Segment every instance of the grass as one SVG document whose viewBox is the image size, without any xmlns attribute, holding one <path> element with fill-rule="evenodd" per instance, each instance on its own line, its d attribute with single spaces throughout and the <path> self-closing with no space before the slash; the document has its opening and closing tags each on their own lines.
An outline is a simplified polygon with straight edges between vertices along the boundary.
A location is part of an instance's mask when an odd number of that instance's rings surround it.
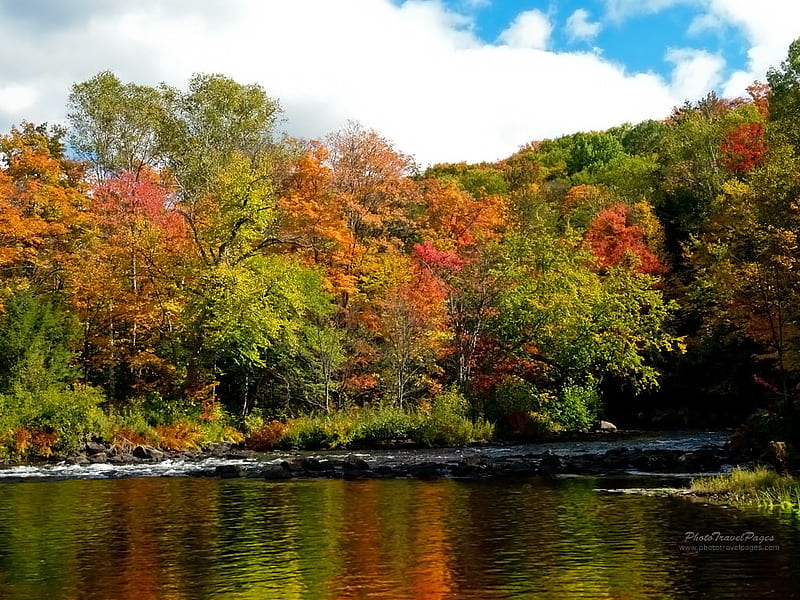
<svg viewBox="0 0 800 600">
<path fill-rule="evenodd" d="M 249 448 L 262 451 L 277 448 L 319 449 L 324 448 L 373 447 L 395 442 L 411 442 L 421 446 L 450 446 L 492 441 L 494 434 L 494 426 L 483 420 L 474 421 L 445 406 L 435 406 L 429 410 L 403 410 L 389 405 L 338 411 L 328 414 L 308 414 L 286 422 L 268 421 L 251 418 L 246 425 L 246 444 Z"/>
<path fill-rule="evenodd" d="M 800 480 L 788 475 L 781 475 L 772 470 L 760 466 L 750 469 L 736 468 L 731 473 L 691 480 L 690 491 L 698 495 L 708 496 L 732 504 L 771 507 L 800 508 Z"/>
</svg>

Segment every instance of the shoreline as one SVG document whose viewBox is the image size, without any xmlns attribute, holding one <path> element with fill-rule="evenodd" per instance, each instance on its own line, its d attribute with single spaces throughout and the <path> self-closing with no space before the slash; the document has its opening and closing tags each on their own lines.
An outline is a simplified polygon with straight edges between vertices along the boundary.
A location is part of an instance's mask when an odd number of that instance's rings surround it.
<svg viewBox="0 0 800 600">
<path fill-rule="evenodd" d="M 100 444 L 88 443 L 84 453 L 75 456 L 38 462 L 6 464 L 0 468 L 0 481 L 44 479 L 119 478 L 142 476 L 180 476 L 277 480 L 300 479 L 380 479 L 403 478 L 436 479 L 442 478 L 477 479 L 513 476 L 543 476 L 648 474 L 668 476 L 703 473 L 718 473 L 739 464 L 748 463 L 747 458 L 734 454 L 722 445 L 711 443 L 700 444 L 693 448 L 662 448 L 646 446 L 641 440 L 634 442 L 647 447 L 630 447 L 624 443 L 636 435 L 620 433 L 583 437 L 582 441 L 566 440 L 549 442 L 420 449 L 397 445 L 388 448 L 309 451 L 273 451 L 261 453 L 224 443 L 217 444 L 203 451 L 168 452 L 147 446 L 137 446 L 126 452 L 117 452 Z"/>
</svg>

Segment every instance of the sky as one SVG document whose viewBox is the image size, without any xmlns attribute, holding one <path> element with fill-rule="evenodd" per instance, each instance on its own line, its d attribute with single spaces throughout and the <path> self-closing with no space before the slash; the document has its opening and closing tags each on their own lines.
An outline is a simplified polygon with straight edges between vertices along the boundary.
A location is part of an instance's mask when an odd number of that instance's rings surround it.
<svg viewBox="0 0 800 600">
<path fill-rule="evenodd" d="M 508 156 L 526 143 L 578 131 L 599 130 L 626 122 L 665 118 L 674 106 L 699 99 L 712 89 L 726 98 L 743 95 L 747 86 L 785 59 L 790 42 L 800 35 L 800 0 L 135 0 L 0 0 L 0 131 L 22 121 L 64 123 L 70 85 L 110 69 L 124 81 L 152 85 L 163 81 L 182 88 L 193 73 L 220 73 L 243 83 L 259 83 L 285 109 L 284 129 L 293 136 L 320 139 L 353 120 L 378 131 L 423 166 L 439 162 L 492 161 Z"/>
</svg>

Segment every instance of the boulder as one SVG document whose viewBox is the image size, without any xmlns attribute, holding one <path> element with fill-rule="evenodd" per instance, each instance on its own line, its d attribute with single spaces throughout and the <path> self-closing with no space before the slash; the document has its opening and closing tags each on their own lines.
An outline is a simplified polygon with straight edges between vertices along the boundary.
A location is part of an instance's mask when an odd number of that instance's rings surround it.
<svg viewBox="0 0 800 600">
<path fill-rule="evenodd" d="M 352 454 L 349 454 L 344 461 L 343 468 L 344 471 L 365 471 L 370 469 L 370 465 L 364 459 Z"/>
<path fill-rule="evenodd" d="M 215 475 L 224 479 L 233 478 L 239 478 L 245 476 L 245 471 L 241 465 L 225 464 L 227 465 L 218 465 L 215 469 Z"/>
<path fill-rule="evenodd" d="M 542 456 L 539 465 L 538 471 L 540 475 L 547 476 L 554 475 L 562 472 L 564 468 L 564 462 L 563 458 L 552 453 L 552 451 L 548 450 Z"/>
<path fill-rule="evenodd" d="M 105 463 L 109 462 L 108 461 L 108 456 L 105 452 L 102 452 L 91 455 L 88 459 L 91 464 Z"/>
<path fill-rule="evenodd" d="M 164 459 L 164 453 L 151 446 L 144 445 L 140 445 L 133 448 L 132 455 L 136 458 L 155 461 Z"/>
<path fill-rule="evenodd" d="M 287 469 L 282 466 L 282 464 L 269 464 L 263 466 L 259 471 L 260 476 L 269 480 L 283 480 L 292 478 L 292 473 Z"/>
<path fill-rule="evenodd" d="M 95 455 L 108 452 L 108 448 L 103 444 L 98 442 L 90 441 L 85 444 L 85 453 L 89 456 Z"/>
</svg>

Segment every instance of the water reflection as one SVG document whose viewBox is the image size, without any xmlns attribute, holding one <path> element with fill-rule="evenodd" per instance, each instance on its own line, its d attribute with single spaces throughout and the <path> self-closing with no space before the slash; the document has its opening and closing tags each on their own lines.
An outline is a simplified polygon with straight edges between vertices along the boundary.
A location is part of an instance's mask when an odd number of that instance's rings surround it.
<svg viewBox="0 0 800 600">
<path fill-rule="evenodd" d="M 792 580 L 800 574 L 800 528 L 794 515 L 773 516 L 704 506 L 677 499 L 596 494 L 597 482 L 585 479 L 549 483 L 533 480 L 513 482 L 319 481 L 276 483 L 246 480 L 174 479 L 130 479 L 114 481 L 73 481 L 0 485 L 0 597 L 12 599 L 48 598 L 85 599 L 357 599 L 504 599 L 777 598 L 800 597 Z M 749 531 L 774 535 L 781 550 L 765 552 L 718 551 L 694 554 L 681 549 L 685 531 Z"/>
</svg>

